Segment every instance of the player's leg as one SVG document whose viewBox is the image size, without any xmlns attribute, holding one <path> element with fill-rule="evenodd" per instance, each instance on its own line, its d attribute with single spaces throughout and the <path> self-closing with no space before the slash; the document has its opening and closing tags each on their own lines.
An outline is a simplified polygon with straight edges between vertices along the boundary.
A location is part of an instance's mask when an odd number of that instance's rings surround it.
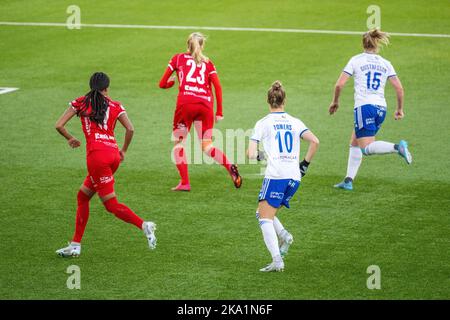
<svg viewBox="0 0 450 320">
<path fill-rule="evenodd" d="M 357 137 L 363 134 L 364 127 L 367 125 L 363 116 L 367 114 L 363 112 L 363 106 L 354 109 L 354 129 L 351 136 L 349 150 L 346 176 L 343 181 L 335 185 L 334 187 L 339 188 L 346 190 L 353 190 L 353 181 L 355 178 L 361 164 L 363 155 L 361 150 L 359 147 Z"/>
<path fill-rule="evenodd" d="M 361 149 L 363 154 L 368 156 L 371 155 L 380 155 L 396 153 L 400 155 L 408 164 L 412 163 L 412 156 L 409 151 L 407 142 L 405 140 L 401 140 L 397 145 L 393 143 L 384 141 L 374 141 L 368 142 L 367 139 L 358 139 L 358 143 Z"/>
<path fill-rule="evenodd" d="M 139 229 L 143 230 L 148 239 L 150 249 L 154 249 L 156 245 L 156 239 L 154 232 L 156 225 L 152 222 L 145 222 L 126 205 L 118 202 L 116 194 L 114 190 L 114 182 L 115 182 L 113 174 L 117 169 L 120 163 L 120 156 L 118 152 L 114 153 L 94 152 L 90 159 L 88 157 L 88 169 L 93 180 L 98 194 L 106 210 L 114 215 L 119 219 L 123 221 L 134 225 Z"/>
<path fill-rule="evenodd" d="M 346 176 L 341 183 L 335 185 L 335 187 L 347 190 L 353 190 L 353 181 L 355 178 L 361 164 L 363 156 L 361 149 L 359 148 L 355 133 L 355 131 L 352 131 L 352 136 L 351 134 L 349 153 L 348 157 L 347 170 Z"/>
<path fill-rule="evenodd" d="M 273 207 L 265 200 L 259 202 L 258 208 L 259 216 L 259 223 L 263 236 L 264 241 L 266 246 L 272 257 L 272 263 L 259 270 L 264 272 L 279 271 L 283 271 L 284 267 L 284 263 L 280 251 L 278 238 L 275 230 L 273 221 L 277 211 L 277 208 Z"/>
<path fill-rule="evenodd" d="M 91 181 L 88 175 L 83 184 L 80 188 L 77 195 L 77 206 L 76 217 L 75 230 L 72 241 L 67 247 L 57 250 L 56 253 L 62 257 L 79 256 L 81 252 L 81 242 L 89 217 L 89 203 L 95 192 Z"/>
<path fill-rule="evenodd" d="M 199 113 L 199 120 L 202 122 L 199 122 L 200 127 L 196 124 L 196 130 L 201 140 L 202 150 L 204 153 L 215 160 L 215 162 L 223 166 L 229 173 L 231 177 L 236 188 L 240 188 L 242 184 L 242 178 L 239 173 L 237 165 L 231 163 L 228 159 L 226 155 L 218 148 L 213 145 L 212 140 L 212 134 L 214 122 L 214 117 L 213 110 L 209 108 L 204 108 L 202 105 L 202 109 Z"/>
<path fill-rule="evenodd" d="M 381 155 L 386 154 L 396 153 L 403 157 L 409 165 L 412 161 L 412 157 L 408 149 L 407 141 L 401 140 L 399 144 L 395 144 L 390 142 L 382 141 L 375 141 L 375 136 L 381 127 L 386 115 L 386 109 L 381 107 L 375 106 L 370 106 L 370 117 L 370 123 L 365 129 L 366 133 L 361 135 L 358 139 L 358 144 L 362 151 L 363 155 L 373 155 L 377 154 Z"/>
<path fill-rule="evenodd" d="M 132 224 L 143 231 L 147 238 L 150 249 L 154 249 L 156 246 L 156 235 L 155 237 L 156 224 L 150 221 L 145 222 L 126 205 L 118 202 L 117 197 L 113 190 L 106 191 L 105 189 L 105 194 L 100 197 L 107 211 L 113 214 L 118 218 L 125 222 Z"/>
<path fill-rule="evenodd" d="M 282 241 L 283 236 L 287 231 L 277 216 L 274 216 L 273 223 L 275 231 L 280 241 Z M 259 222 L 260 217 L 258 209 L 257 208 L 256 215 L 255 214 L 256 218 Z M 281 243 L 280 244 L 281 246 Z"/>
<path fill-rule="evenodd" d="M 82 238 L 89 218 L 89 203 L 91 199 L 95 194 L 95 192 L 92 187 L 88 186 L 92 184 L 89 180 L 89 177 L 87 177 L 85 182 L 80 188 L 77 195 L 77 204 L 76 223 L 75 232 L 72 241 L 74 243 L 81 243 Z"/>
<path fill-rule="evenodd" d="M 294 239 L 291 233 L 288 232 L 282 225 L 278 218 L 275 215 L 274 220 L 274 226 L 280 239 L 280 253 L 283 258 L 287 255 L 290 245 L 293 243 Z M 300 185 L 300 181 L 290 180 L 287 184 L 282 201 L 282 205 L 289 209 L 290 207 L 289 202 L 297 191 Z"/>
<path fill-rule="evenodd" d="M 259 270 L 264 272 L 277 271 L 282 271 L 284 268 L 284 263 L 280 251 L 278 237 L 274 225 L 274 220 L 276 213 L 282 202 L 282 198 L 275 196 L 284 190 L 283 180 L 273 180 L 265 178 L 262 185 L 258 198 L 259 202 L 257 210 L 257 215 L 265 244 L 272 257 L 272 263 Z"/>
<path fill-rule="evenodd" d="M 173 150 L 173 158 L 181 179 L 179 183 L 176 187 L 172 188 L 172 191 L 190 191 L 190 183 L 189 179 L 187 159 L 185 150 L 184 146 L 184 142 L 186 138 L 190 128 L 192 122 L 190 119 L 186 119 L 186 115 L 183 111 L 183 107 L 179 107 L 177 106 L 174 117 L 173 128 L 173 139 L 175 143 Z"/>
</svg>

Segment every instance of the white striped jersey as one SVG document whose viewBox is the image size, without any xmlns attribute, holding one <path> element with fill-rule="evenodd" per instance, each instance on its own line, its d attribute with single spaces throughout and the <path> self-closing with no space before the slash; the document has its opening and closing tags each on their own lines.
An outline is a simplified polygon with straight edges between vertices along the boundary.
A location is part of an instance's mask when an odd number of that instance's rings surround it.
<svg viewBox="0 0 450 320">
<path fill-rule="evenodd" d="M 387 105 L 384 95 L 384 89 L 388 78 L 396 75 L 394 68 L 390 62 L 377 54 L 365 53 L 361 53 L 351 58 L 345 67 L 343 71 L 344 72 L 354 77 L 354 107 L 356 108 L 363 105 L 371 104 L 386 107 Z"/>
<path fill-rule="evenodd" d="M 265 177 L 269 179 L 291 179 L 300 181 L 301 177 L 299 166 L 300 139 L 304 132 L 308 129 L 302 121 L 296 118 L 291 116 L 285 112 L 273 112 L 268 115 L 257 122 L 251 139 L 263 143 L 264 150 L 267 154 L 267 167 L 265 173 Z"/>
</svg>

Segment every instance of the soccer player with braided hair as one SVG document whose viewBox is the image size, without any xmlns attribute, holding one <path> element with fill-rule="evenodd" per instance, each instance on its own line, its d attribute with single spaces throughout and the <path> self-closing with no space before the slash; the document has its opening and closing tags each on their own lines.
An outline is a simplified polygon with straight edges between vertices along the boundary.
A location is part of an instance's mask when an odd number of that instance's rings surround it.
<svg viewBox="0 0 450 320">
<path fill-rule="evenodd" d="M 147 238 L 150 249 L 154 249 L 156 245 L 155 229 L 156 225 L 152 222 L 145 222 L 124 204 L 118 202 L 114 188 L 114 174 L 118 168 L 121 161 L 124 161 L 127 150 L 133 136 L 134 128 L 124 108 L 119 102 L 111 100 L 108 96 L 108 91 L 110 80 L 104 72 L 95 72 L 90 79 L 90 90 L 87 94 L 72 101 L 69 107 L 56 123 L 56 129 L 67 141 L 69 146 L 73 148 L 79 148 L 82 143 L 68 132 L 65 126 L 74 116 L 78 116 L 81 120 L 83 130 L 86 140 L 86 150 L 88 174 L 78 192 L 75 231 L 72 241 L 67 247 L 57 250 L 56 253 L 62 257 L 79 256 L 81 252 L 81 242 L 89 216 L 89 204 L 92 197 L 97 193 L 107 211 L 113 214 L 118 218 L 137 227 L 142 230 Z M 114 130 L 117 120 L 126 128 L 125 140 L 123 146 L 119 150 L 114 134 Z"/>
</svg>

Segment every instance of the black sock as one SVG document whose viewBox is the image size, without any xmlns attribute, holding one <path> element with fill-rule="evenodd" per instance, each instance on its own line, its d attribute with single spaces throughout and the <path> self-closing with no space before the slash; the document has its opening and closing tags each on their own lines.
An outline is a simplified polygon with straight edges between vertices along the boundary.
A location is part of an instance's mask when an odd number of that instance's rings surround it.
<svg viewBox="0 0 450 320">
<path fill-rule="evenodd" d="M 394 149 L 398 151 L 399 145 L 398 144 L 394 144 Z"/>
<path fill-rule="evenodd" d="M 346 177 L 344 180 L 345 183 L 348 183 L 353 181 L 353 179 L 349 177 Z"/>
</svg>

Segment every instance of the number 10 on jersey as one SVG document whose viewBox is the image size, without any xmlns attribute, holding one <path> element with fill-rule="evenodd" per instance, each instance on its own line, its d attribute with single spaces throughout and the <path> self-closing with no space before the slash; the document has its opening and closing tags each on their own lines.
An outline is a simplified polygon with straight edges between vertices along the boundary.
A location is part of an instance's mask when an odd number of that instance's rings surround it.
<svg viewBox="0 0 450 320">
<path fill-rule="evenodd" d="M 285 149 L 288 152 L 286 153 L 291 153 L 293 144 L 293 139 L 292 132 L 290 131 L 285 131 L 283 136 L 281 131 L 278 131 L 275 138 L 278 142 L 279 152 L 282 153 L 283 153 Z M 284 144 L 284 148 L 283 146 Z"/>
</svg>

